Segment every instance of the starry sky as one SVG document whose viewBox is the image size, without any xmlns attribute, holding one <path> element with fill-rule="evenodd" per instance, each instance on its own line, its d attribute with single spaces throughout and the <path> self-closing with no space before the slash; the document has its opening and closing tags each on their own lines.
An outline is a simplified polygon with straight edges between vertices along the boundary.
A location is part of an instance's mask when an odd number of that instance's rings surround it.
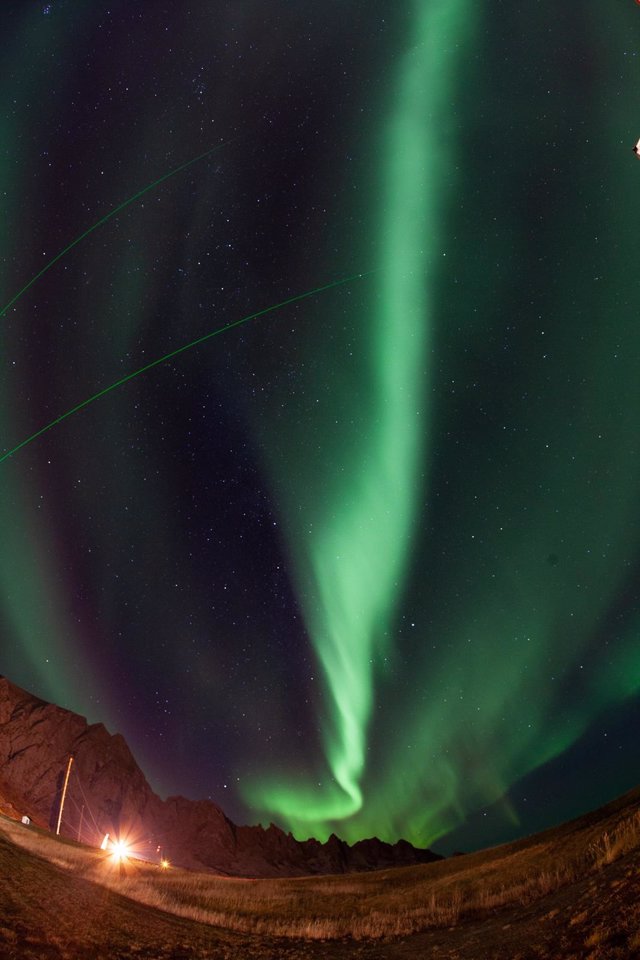
<svg viewBox="0 0 640 960">
<path fill-rule="evenodd" d="M 0 23 L 0 672 L 31 691 L 122 733 L 157 792 L 213 799 L 237 822 L 274 822 L 298 836 L 405 839 L 446 852 L 501 842 L 586 811 L 640 782 L 640 491 L 639 164 L 630 149 L 640 135 L 640 9 L 630 0 L 564 5 L 493 0 L 199 0 L 178 4 L 141 0 L 6 0 Z"/>
</svg>

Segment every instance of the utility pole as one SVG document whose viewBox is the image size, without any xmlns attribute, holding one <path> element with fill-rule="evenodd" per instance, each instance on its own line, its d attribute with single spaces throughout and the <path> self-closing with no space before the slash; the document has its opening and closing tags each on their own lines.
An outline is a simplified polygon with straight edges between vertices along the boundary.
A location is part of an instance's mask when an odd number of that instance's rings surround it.
<svg viewBox="0 0 640 960">
<path fill-rule="evenodd" d="M 59 835 L 64 804 L 67 790 L 70 773 L 73 760 L 73 755 L 70 755 L 65 776 L 61 799 L 59 812 L 56 831 L 56 835 Z"/>
<path fill-rule="evenodd" d="M 78 829 L 78 834 L 77 839 L 79 843 L 81 840 L 81 834 L 83 822 L 83 817 L 85 805 L 83 802 L 80 814 L 80 819 Z"/>
</svg>

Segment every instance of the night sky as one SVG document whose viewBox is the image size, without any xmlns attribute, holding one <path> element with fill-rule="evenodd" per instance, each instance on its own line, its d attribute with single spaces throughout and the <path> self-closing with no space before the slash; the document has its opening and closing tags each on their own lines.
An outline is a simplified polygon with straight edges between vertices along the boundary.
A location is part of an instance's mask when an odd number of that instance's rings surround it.
<svg viewBox="0 0 640 960">
<path fill-rule="evenodd" d="M 640 267 L 640 164 L 630 149 L 640 135 L 640 8 L 631 0 L 569 4 L 491 0 L 157 0 L 3 0 L 0 15 L 0 623 L 0 672 L 31 691 L 122 733 L 157 792 L 213 799 L 237 822 L 275 822 L 298 837 L 401 838 L 447 851 L 502 841 L 579 814 L 640 783 Z M 117 381 L 218 330 L 222 331 L 108 391 Z"/>
</svg>

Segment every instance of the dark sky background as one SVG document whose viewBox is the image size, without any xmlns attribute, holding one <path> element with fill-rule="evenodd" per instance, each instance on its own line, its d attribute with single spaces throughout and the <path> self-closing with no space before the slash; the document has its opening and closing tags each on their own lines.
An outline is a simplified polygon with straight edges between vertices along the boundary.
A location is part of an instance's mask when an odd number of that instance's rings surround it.
<svg viewBox="0 0 640 960">
<path fill-rule="evenodd" d="M 196 0 L 190 3 L 7 0 L 0 10 L 0 310 L 73 241 L 134 194 L 207 151 L 213 151 L 139 196 L 78 242 L 2 312 L 0 330 L 0 672 L 31 691 L 122 733 L 157 792 L 213 799 L 237 822 L 276 822 L 297 835 L 399 838 L 446 851 L 491 844 L 553 824 L 610 799 L 640 781 L 639 273 L 640 165 L 630 150 L 640 134 L 640 9 L 632 0 L 574 5 L 461 0 Z M 226 331 L 123 383 L 7 456 L 36 432 L 132 372 L 216 330 L 295 297 L 296 301 Z"/>
</svg>

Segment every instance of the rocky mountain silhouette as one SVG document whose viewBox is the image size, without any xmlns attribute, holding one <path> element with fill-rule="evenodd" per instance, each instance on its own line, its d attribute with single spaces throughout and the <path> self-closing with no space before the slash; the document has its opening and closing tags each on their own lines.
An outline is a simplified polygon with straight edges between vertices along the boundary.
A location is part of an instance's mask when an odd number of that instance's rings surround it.
<svg viewBox="0 0 640 960">
<path fill-rule="evenodd" d="M 162 800 L 152 790 L 121 734 L 110 734 L 102 723 L 89 724 L 84 717 L 42 700 L 0 676 L 0 810 L 15 816 L 28 816 L 36 825 L 56 830 L 64 779 L 70 755 L 73 759 L 60 832 L 62 836 L 98 846 L 106 832 L 113 838 L 127 839 L 144 859 L 166 857 L 177 865 L 229 875 L 261 877 L 354 872 L 429 862 L 441 858 L 432 851 L 416 848 L 404 840 L 391 845 L 376 838 L 361 840 L 350 846 L 333 834 L 324 844 L 314 839 L 299 842 L 276 826 L 238 826 L 231 821 L 218 806 L 209 800 L 195 801 L 178 796 Z"/>
</svg>

